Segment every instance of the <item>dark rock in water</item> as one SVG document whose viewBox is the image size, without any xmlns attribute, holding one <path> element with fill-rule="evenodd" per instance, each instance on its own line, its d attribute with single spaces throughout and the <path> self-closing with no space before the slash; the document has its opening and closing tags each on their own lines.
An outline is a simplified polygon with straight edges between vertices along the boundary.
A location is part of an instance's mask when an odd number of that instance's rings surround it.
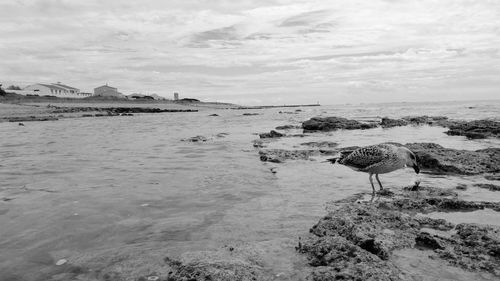
<svg viewBox="0 0 500 281">
<path fill-rule="evenodd" d="M 467 185 L 463 184 L 458 184 L 456 187 L 456 189 L 461 190 L 467 190 Z"/>
<path fill-rule="evenodd" d="M 252 116 L 259 115 L 259 113 L 244 113 L 241 115 L 246 116 Z"/>
<path fill-rule="evenodd" d="M 165 259 L 166 263 L 173 269 L 167 278 L 160 280 L 169 280 L 204 281 L 211 280 L 224 281 L 232 281 L 236 280 L 245 281 L 269 280 L 270 276 L 266 276 L 263 269 L 257 265 L 250 264 L 247 262 L 237 261 L 239 260 L 231 261 L 230 259 L 224 260 L 220 260 L 220 257 L 215 257 L 210 260 L 195 261 L 185 264 L 179 261 L 174 261 L 170 259 Z"/>
<path fill-rule="evenodd" d="M 218 116 L 220 115 L 216 114 L 210 114 L 209 116 L 213 117 Z"/>
<path fill-rule="evenodd" d="M 377 127 L 377 125 L 373 123 L 362 123 L 355 120 L 352 120 L 340 117 L 315 117 L 302 123 L 302 127 L 304 130 L 304 132 L 325 131 L 331 131 L 341 129 L 353 130 L 356 129 L 368 129 Z"/>
<path fill-rule="evenodd" d="M 8 121 L 11 122 L 21 122 L 38 121 L 55 121 L 59 119 L 53 116 L 29 116 L 27 117 L 12 117 L 8 118 Z"/>
<path fill-rule="evenodd" d="M 446 132 L 446 134 L 451 135 L 457 135 L 464 136 L 470 139 L 483 139 L 489 137 L 500 137 L 500 122 L 489 120 L 475 120 L 470 122 L 462 121 L 457 121 L 449 126 L 449 131 Z"/>
<path fill-rule="evenodd" d="M 487 175 L 486 174 L 485 179 L 493 181 L 496 180 L 500 181 L 500 175 Z"/>
<path fill-rule="evenodd" d="M 449 125 L 448 117 L 444 116 L 429 116 L 423 115 L 425 116 L 411 116 L 403 117 L 402 119 L 412 124 L 420 125 L 423 124 L 432 125 L 436 125 L 446 127 Z"/>
<path fill-rule="evenodd" d="M 311 142 L 301 143 L 301 145 L 312 147 L 325 148 L 330 148 L 337 147 L 339 143 L 327 141 L 322 141 L 320 142 Z"/>
<path fill-rule="evenodd" d="M 415 153 L 421 166 L 421 168 L 440 173 L 470 174 L 491 173 L 496 173 L 500 171 L 500 148 L 491 148 L 474 151 L 450 149 L 451 148 L 446 148 L 434 143 L 411 143 L 405 145 Z"/>
<path fill-rule="evenodd" d="M 253 143 L 253 147 L 260 148 L 261 148 L 265 147 L 264 142 L 262 140 L 258 139 L 259 140 L 254 140 Z"/>
<path fill-rule="evenodd" d="M 285 136 L 285 135 L 274 130 L 272 130 L 268 133 L 263 133 L 259 134 L 259 137 L 262 138 L 276 138 Z"/>
<path fill-rule="evenodd" d="M 380 124 L 383 128 L 387 128 L 399 126 L 405 126 L 409 124 L 406 120 L 400 119 L 392 119 L 385 117 L 383 117 L 381 122 Z"/>
<path fill-rule="evenodd" d="M 487 189 L 491 191 L 500 191 L 500 185 L 496 185 L 487 183 L 478 183 L 473 185 L 481 188 Z"/>
<path fill-rule="evenodd" d="M 436 233 L 446 232 L 454 228 L 454 224 L 442 219 L 435 219 L 417 214 L 418 212 L 441 211 L 469 211 L 487 207 L 496 207 L 500 212 L 500 203 L 463 201 L 458 199 L 453 191 L 430 187 L 423 187 L 418 191 L 402 191 L 382 200 L 370 201 L 360 201 L 359 196 L 329 203 L 329 213 L 310 229 L 310 235 L 302 240 L 296 250 L 307 255 L 312 269 L 308 280 L 413 280 L 417 278 L 425 279 L 425 273 L 419 272 L 417 276 L 408 276 L 408 272 L 403 273 L 395 264 L 391 254 L 395 250 L 409 248 L 417 248 L 429 250 L 430 258 L 443 260 L 451 266 L 461 267 L 466 270 L 488 272 L 500 278 L 500 228 L 473 224 L 460 224 L 456 226 L 457 234 L 430 234 L 426 229 L 436 230 Z"/>
<path fill-rule="evenodd" d="M 206 142 L 208 139 L 206 137 L 199 135 L 200 136 L 190 137 L 192 138 L 183 139 L 180 141 L 193 142 Z"/>
<path fill-rule="evenodd" d="M 284 125 L 282 126 L 278 126 L 274 129 L 281 130 L 296 129 L 300 129 L 301 127 L 302 126 L 290 125 Z"/>
<path fill-rule="evenodd" d="M 296 150 L 274 149 L 263 150 L 259 151 L 260 160 L 266 162 L 282 163 L 286 160 L 308 160 L 310 156 L 314 155 L 318 155 L 321 153 L 317 150 Z"/>
</svg>

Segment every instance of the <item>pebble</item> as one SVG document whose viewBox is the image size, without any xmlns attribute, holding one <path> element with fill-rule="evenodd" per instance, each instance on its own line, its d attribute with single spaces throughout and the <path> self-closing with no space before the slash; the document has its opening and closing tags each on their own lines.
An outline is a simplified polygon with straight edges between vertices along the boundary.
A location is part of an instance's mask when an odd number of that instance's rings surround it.
<svg viewBox="0 0 500 281">
<path fill-rule="evenodd" d="M 65 259 L 61 259 L 57 261 L 56 264 L 58 266 L 65 265 L 63 264 L 67 263 L 67 260 Z"/>
</svg>

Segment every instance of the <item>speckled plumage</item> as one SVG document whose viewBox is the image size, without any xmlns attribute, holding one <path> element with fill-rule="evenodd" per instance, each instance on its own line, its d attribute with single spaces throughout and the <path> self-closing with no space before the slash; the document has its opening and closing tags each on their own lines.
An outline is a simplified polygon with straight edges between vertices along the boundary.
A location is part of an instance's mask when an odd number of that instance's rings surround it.
<svg viewBox="0 0 500 281">
<path fill-rule="evenodd" d="M 375 191 L 372 180 L 372 176 L 374 173 L 382 191 L 383 188 L 378 176 L 378 174 L 388 173 L 408 166 L 414 167 L 416 173 L 420 172 L 415 155 L 405 147 L 386 143 L 364 147 L 351 151 L 344 151 L 338 159 L 328 159 L 333 163 L 337 162 L 358 171 L 366 172 L 370 174 L 370 182 L 374 191 Z"/>
</svg>

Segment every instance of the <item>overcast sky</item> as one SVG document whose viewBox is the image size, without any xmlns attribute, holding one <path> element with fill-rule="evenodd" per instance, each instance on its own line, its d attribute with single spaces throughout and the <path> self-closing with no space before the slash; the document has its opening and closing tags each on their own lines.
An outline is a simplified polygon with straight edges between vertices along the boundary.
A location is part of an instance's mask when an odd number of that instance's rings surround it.
<svg viewBox="0 0 500 281">
<path fill-rule="evenodd" d="M 69 0 L 0 0 L 0 81 L 8 85 L 14 83 L 24 85 L 37 82 L 50 83 L 60 81 L 88 92 L 107 82 L 127 95 L 136 92 L 159 94 L 170 98 L 175 91 L 183 97 L 192 97 L 204 100 L 233 102 L 242 104 L 345 103 L 387 101 L 414 101 L 468 99 L 490 99 L 500 97 L 500 1 L 394 0 L 337 1 L 247 0 L 143 0 L 139 1 Z"/>
</svg>

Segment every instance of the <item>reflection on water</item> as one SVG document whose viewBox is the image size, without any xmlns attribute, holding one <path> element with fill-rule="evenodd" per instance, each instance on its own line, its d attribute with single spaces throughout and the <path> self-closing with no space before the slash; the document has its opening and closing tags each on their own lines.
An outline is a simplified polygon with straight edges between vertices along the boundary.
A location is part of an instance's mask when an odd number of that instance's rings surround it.
<svg viewBox="0 0 500 281">
<path fill-rule="evenodd" d="M 367 175 L 357 173 L 343 166 L 326 164 L 319 161 L 290 161 L 282 164 L 262 163 L 252 145 L 258 134 L 280 125 L 297 124 L 313 116 L 332 115 L 358 118 L 388 116 L 423 115 L 445 115 L 457 118 L 475 118 L 498 117 L 498 108 L 486 103 L 475 104 L 472 110 L 465 104 L 386 107 L 320 107 L 304 108 L 296 114 L 279 114 L 280 109 L 259 110 L 260 116 L 242 116 L 243 111 L 217 111 L 218 117 L 208 117 L 210 110 L 194 113 L 143 115 L 128 117 L 65 119 L 55 122 L 32 122 L 23 127 L 10 123 L 0 123 L 0 226 L 0 276 L 17 276 L 26 280 L 39 280 L 43 274 L 51 274 L 57 259 L 64 258 L 73 263 L 104 267 L 115 256 L 132 260 L 142 258 L 141 265 L 130 269 L 132 274 L 147 262 L 153 264 L 167 255 L 175 257 L 191 251 L 216 249 L 229 244 L 250 246 L 260 252 L 263 266 L 276 274 L 286 272 L 285 278 L 300 279 L 300 267 L 303 257 L 297 256 L 293 250 L 298 236 L 303 236 L 324 212 L 324 202 L 371 190 Z M 303 148 L 299 143 L 323 140 L 338 142 L 339 146 L 366 145 L 388 141 L 407 142 L 436 142 L 446 147 L 472 149 L 500 146 L 498 140 L 468 141 L 461 137 L 443 135 L 443 127 L 410 127 L 334 132 L 324 134 L 310 134 L 302 138 L 284 138 L 270 143 L 268 147 Z M 421 174 L 422 184 L 454 187 L 459 183 L 471 184 L 484 180 L 480 177 L 438 177 Z M 416 176 L 411 170 L 401 170 L 380 177 L 386 187 L 397 188 L 412 183 Z M 467 199 L 500 200 L 497 193 L 471 188 L 461 194 Z M 179 140 L 197 135 L 206 136 L 210 140 L 202 143 L 187 143 Z M 277 174 L 270 173 L 270 167 L 277 167 Z"/>
</svg>

